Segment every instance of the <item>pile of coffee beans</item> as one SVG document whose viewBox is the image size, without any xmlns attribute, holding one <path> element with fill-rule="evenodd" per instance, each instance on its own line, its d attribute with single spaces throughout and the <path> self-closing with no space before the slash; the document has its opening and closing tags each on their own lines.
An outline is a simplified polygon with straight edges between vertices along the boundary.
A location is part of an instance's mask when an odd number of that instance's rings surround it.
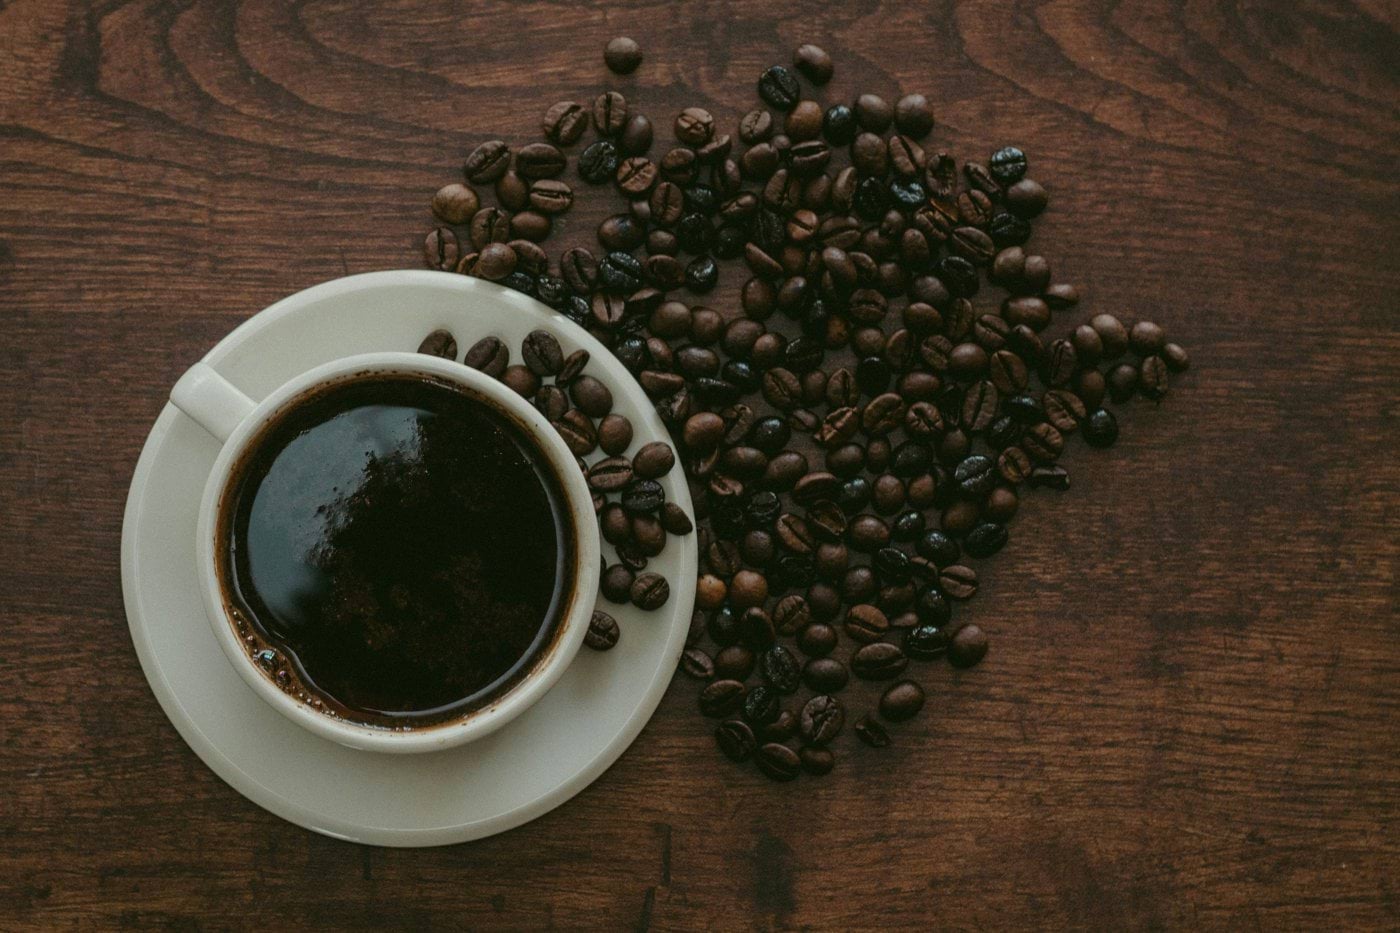
<svg viewBox="0 0 1400 933">
<path fill-rule="evenodd" d="M 688 535 L 695 529 L 692 519 L 679 505 L 668 501 L 660 481 L 676 464 L 674 449 L 663 441 L 644 444 L 630 457 L 624 455 L 634 440 L 633 424 L 623 415 L 613 411 L 613 393 L 607 384 L 585 371 L 591 355 L 582 348 L 566 354 L 558 339 L 545 329 L 529 332 L 519 348 L 520 362 L 512 362 L 511 350 L 499 337 L 487 336 L 470 346 L 461 362 L 498 380 L 534 405 L 572 451 L 591 491 L 601 537 L 614 547 L 618 562 L 600 566 L 602 595 L 609 601 L 651 611 L 663 607 L 670 597 L 670 583 L 663 575 L 647 570 L 648 560 L 662 553 L 670 535 Z M 617 644 L 621 630 L 611 614 L 596 610 L 584 643 L 595 650 L 608 650 Z M 459 347 L 452 333 L 439 329 L 423 339 L 417 351 L 456 361 Z"/>
<path fill-rule="evenodd" d="M 776 64 L 757 75 L 758 106 L 727 132 L 707 109 L 692 106 L 656 124 L 615 89 L 586 102 L 562 101 L 544 109 L 542 143 L 485 142 L 466 155 L 463 183 L 449 184 L 432 199 L 438 225 L 424 243 L 429 267 L 488 278 L 534 297 L 595 334 L 635 376 L 673 433 L 695 504 L 702 556 L 695 614 L 680 670 L 701 681 L 700 713 L 719 721 L 714 736 L 721 752 L 779 781 L 830 771 L 847 714 L 836 694 L 863 682 L 871 699 L 850 731 L 876 749 L 893 742 L 889 726 L 912 719 L 926 705 L 925 689 L 909 676 L 918 664 L 945 659 L 956 669 L 974 666 L 988 653 L 988 635 L 956 609 L 979 590 L 977 563 L 1002 550 L 1025 489 L 1067 489 L 1070 475 L 1058 461 L 1072 434 L 1096 448 L 1114 444 L 1120 428 L 1106 402 L 1164 398 L 1170 376 L 1188 368 L 1186 352 L 1153 323 L 1100 314 L 1056 337 L 1052 320 L 1078 307 L 1079 289 L 1054 277 L 1049 259 L 1027 245 L 1050 198 L 1018 146 L 997 147 L 985 161 L 960 161 L 933 142 L 934 107 L 922 94 L 817 101 L 835 68 L 823 49 L 803 44 L 788 65 Z M 574 146 L 573 173 L 623 206 L 596 229 L 598 249 L 572 244 L 553 260 L 541 245 L 576 195 L 566 181 Z M 614 73 L 628 74 L 642 62 L 636 42 L 614 39 L 604 57 Z M 604 533 L 637 532 L 623 505 L 602 513 Z M 626 567 L 605 569 L 604 591 L 621 597 L 628 577 Z M 732 298 L 701 299 L 719 287 L 722 273 L 735 276 Z M 655 138 L 668 132 L 675 140 L 653 158 Z M 478 190 L 493 190 L 496 204 L 484 206 Z"/>
</svg>

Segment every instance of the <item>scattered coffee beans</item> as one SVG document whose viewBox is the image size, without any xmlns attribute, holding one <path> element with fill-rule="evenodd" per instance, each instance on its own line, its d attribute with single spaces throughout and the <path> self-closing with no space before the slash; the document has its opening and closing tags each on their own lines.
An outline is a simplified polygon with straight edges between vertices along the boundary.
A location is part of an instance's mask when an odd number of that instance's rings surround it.
<svg viewBox="0 0 1400 933">
<path fill-rule="evenodd" d="M 873 713 L 857 718 L 851 732 L 872 748 L 890 744 L 887 726 L 914 718 L 925 705 L 925 689 L 908 677 L 910 662 L 975 666 L 989 650 L 985 630 L 955 617 L 979 589 L 979 563 L 1002 549 L 1027 489 L 1067 489 L 1071 478 L 1059 461 L 1069 438 L 1106 448 L 1119 437 L 1115 406 L 1137 395 L 1159 402 L 1190 358 L 1157 324 L 1097 314 L 1060 336 L 1049 332 L 1052 321 L 1080 303 L 1078 289 L 1053 277 L 1051 262 L 1027 244 L 1050 198 L 1020 146 L 999 146 L 982 161 L 960 161 L 939 143 L 932 103 L 920 93 L 821 100 L 835 67 L 827 52 L 809 43 L 755 77 L 761 105 L 727 128 L 708 109 L 693 105 L 654 121 L 615 91 L 551 105 L 541 121 L 545 142 L 484 142 L 466 155 L 465 182 L 446 185 L 431 198 L 435 226 L 423 244 L 428 267 L 491 279 L 536 298 L 592 333 L 634 374 L 679 444 L 652 443 L 632 451 L 633 425 L 614 412 L 611 390 L 549 334 L 530 335 L 513 366 L 511 349 L 492 337 L 468 347 L 463 363 L 502 380 L 535 403 L 578 456 L 595 496 L 601 533 L 618 558 L 603 570 L 603 597 L 649 609 L 667 604 L 670 584 L 645 566 L 672 535 L 699 534 L 702 556 L 693 625 L 679 668 L 705 684 L 699 698 L 723 754 L 780 781 L 830 772 L 845 714 L 836 692 L 864 690 Z M 565 152 L 594 132 L 575 160 L 578 178 L 627 203 L 596 228 L 597 248 L 574 244 L 552 266 L 545 246 L 573 201 Z M 603 52 L 612 72 L 630 74 L 642 60 L 635 41 L 618 37 Z M 695 518 L 665 499 L 660 482 L 679 467 L 693 492 Z M 617 623 L 600 611 L 587 643 L 603 649 L 617 642 Z M 455 360 L 453 335 L 435 331 L 419 349 Z M 722 286 L 733 292 L 707 308 L 698 297 Z M 665 152 L 652 152 L 656 127 L 669 127 Z M 478 190 L 495 193 L 498 206 L 483 206 Z"/>
</svg>

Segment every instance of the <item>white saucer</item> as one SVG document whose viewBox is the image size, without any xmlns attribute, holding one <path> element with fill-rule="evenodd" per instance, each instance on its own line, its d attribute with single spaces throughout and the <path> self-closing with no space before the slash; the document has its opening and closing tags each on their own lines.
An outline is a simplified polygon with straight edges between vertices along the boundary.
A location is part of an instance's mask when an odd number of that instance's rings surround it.
<svg viewBox="0 0 1400 933">
<path fill-rule="evenodd" d="M 664 609 L 650 613 L 601 601 L 623 628 L 618 646 L 603 654 L 585 648 L 555 687 L 541 701 L 499 732 L 457 750 L 399 756 L 358 751 L 318 738 L 289 721 L 258 698 L 231 667 L 214 638 L 202 606 L 195 563 L 195 523 L 202 490 L 219 448 L 215 440 L 168 403 L 147 438 L 133 478 L 123 525 L 122 582 L 131 633 L 144 672 L 160 704 L 183 738 L 213 771 L 250 800 L 291 822 L 333 837 L 385 846 L 427 846 L 472 840 L 513 828 L 565 802 L 604 772 L 633 741 L 656 708 L 675 670 L 692 614 L 697 558 L 695 535 L 675 538 L 649 566 L 669 579 L 673 594 Z M 218 344 L 204 359 L 255 401 L 309 367 L 352 354 L 388 350 L 413 351 L 428 332 L 444 326 L 455 334 L 460 353 L 481 337 L 493 333 L 507 342 L 518 362 L 520 341 L 540 326 L 554 332 L 567 352 L 582 346 L 592 355 L 587 369 L 614 389 L 615 409 L 635 425 L 634 447 L 669 435 L 635 380 L 607 350 L 580 328 L 532 299 L 487 282 L 448 273 L 394 270 L 342 278 L 298 293 L 255 315 Z M 679 468 L 661 481 L 669 499 L 693 511 Z"/>
</svg>

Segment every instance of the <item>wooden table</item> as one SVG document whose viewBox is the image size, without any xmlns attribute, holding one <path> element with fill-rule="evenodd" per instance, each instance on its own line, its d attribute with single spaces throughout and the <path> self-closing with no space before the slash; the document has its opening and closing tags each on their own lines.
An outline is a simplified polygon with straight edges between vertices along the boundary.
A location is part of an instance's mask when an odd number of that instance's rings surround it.
<svg viewBox="0 0 1400 933">
<path fill-rule="evenodd" d="M 1400 639 L 1396 607 L 1400 294 L 1400 39 L 1395 6 L 1385 3 L 856 3 L 446 4 L 427 2 L 76 3 L 15 0 L 0 5 L 0 830 L 0 927 L 220 927 L 276 921 L 337 928 L 1150 927 L 1394 927 L 1400 923 Z M 1073 444 L 1071 492 L 1030 496 L 969 615 L 993 633 L 993 654 L 972 672 L 932 669 L 930 708 L 882 754 L 849 747 L 831 778 L 780 787 L 718 758 L 689 682 L 677 681 L 637 744 L 596 784 L 564 807 L 503 837 L 437 850 L 381 850 L 337 842 L 280 822 L 223 785 L 184 745 L 152 699 L 128 640 L 117 571 L 123 497 L 144 436 L 177 375 L 239 321 L 285 294 L 336 275 L 418 263 L 428 197 L 482 138 L 532 139 L 546 104 L 616 86 L 656 117 L 663 137 L 678 107 L 701 102 L 728 125 L 752 105 L 756 75 L 810 39 L 839 62 L 828 97 L 922 89 L 937 105 L 936 141 L 973 159 L 1008 141 L 1023 145 L 1054 200 L 1034 240 L 1087 296 L 1080 310 L 1152 317 L 1192 350 L 1195 365 L 1164 403 L 1122 406 L 1123 440 L 1108 453 Z M 620 32 L 636 36 L 648 56 L 637 76 L 607 76 L 600 48 Z M 583 206 L 569 224 L 582 236 L 604 211 Z"/>
</svg>

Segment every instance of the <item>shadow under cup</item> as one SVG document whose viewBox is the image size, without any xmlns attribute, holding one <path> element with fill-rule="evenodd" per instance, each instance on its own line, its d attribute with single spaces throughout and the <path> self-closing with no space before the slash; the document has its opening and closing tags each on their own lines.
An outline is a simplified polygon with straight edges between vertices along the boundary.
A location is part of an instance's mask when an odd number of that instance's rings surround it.
<svg viewBox="0 0 1400 933">
<path fill-rule="evenodd" d="M 287 401 L 253 436 L 229 472 L 216 512 L 215 561 L 225 614 L 263 676 L 286 694 L 333 718 L 386 730 L 413 731 L 455 723 L 498 702 L 547 663 L 559 649 L 578 588 L 578 527 L 559 475 L 530 430 L 501 405 L 453 381 L 421 373 L 371 372 L 338 377 Z"/>
</svg>

